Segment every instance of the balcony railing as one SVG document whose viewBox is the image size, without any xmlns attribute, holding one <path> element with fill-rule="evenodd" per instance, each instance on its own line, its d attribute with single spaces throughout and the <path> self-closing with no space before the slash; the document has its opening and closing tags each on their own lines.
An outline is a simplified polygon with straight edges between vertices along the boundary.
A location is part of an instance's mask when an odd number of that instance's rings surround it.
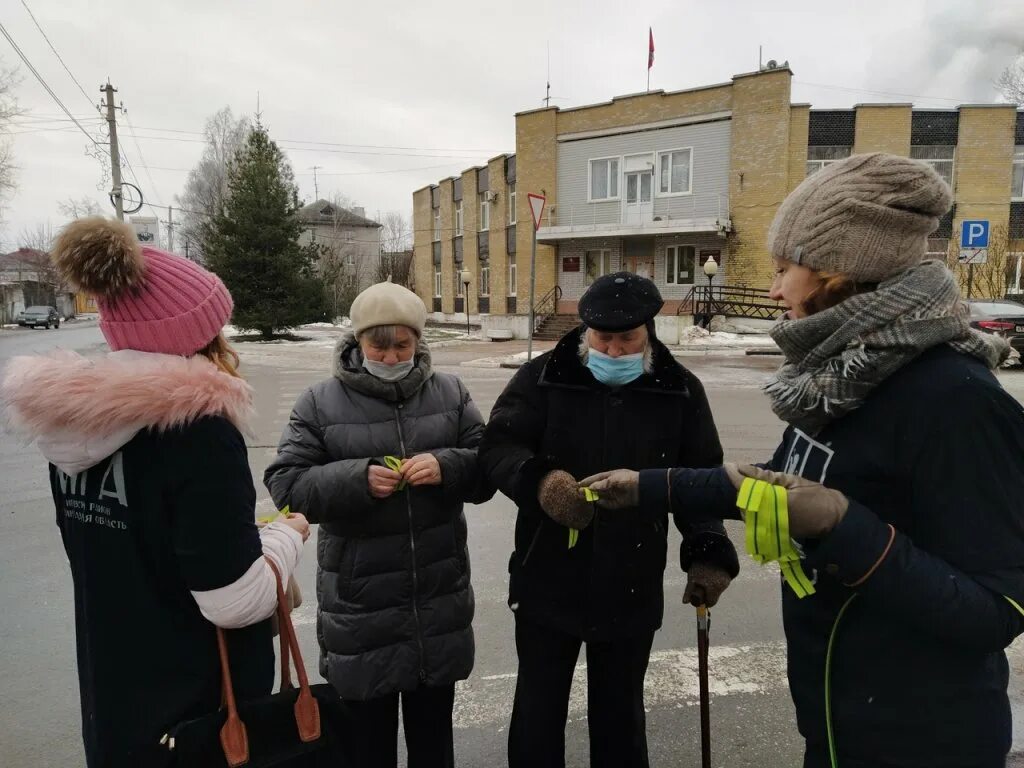
<svg viewBox="0 0 1024 768">
<path fill-rule="evenodd" d="M 668 198 L 656 198 L 653 206 L 643 209 L 630 207 L 618 201 L 590 203 L 578 206 L 552 206 L 546 211 L 541 228 L 602 229 L 625 227 L 649 228 L 653 231 L 690 224 L 727 223 L 729 219 L 729 209 L 728 196 L 721 194 L 696 194 L 691 196 Z M 670 206 L 670 210 L 656 210 Z"/>
</svg>

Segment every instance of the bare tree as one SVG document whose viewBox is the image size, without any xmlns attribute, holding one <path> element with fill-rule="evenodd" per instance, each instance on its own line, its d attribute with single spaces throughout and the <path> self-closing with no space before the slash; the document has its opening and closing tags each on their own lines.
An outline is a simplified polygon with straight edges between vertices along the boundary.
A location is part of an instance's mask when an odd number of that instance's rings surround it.
<svg viewBox="0 0 1024 768">
<path fill-rule="evenodd" d="M 13 91 L 19 80 L 17 69 L 7 68 L 0 64 L 0 220 L 2 220 L 2 209 L 16 185 L 15 174 L 16 168 L 13 161 L 13 152 L 10 140 L 7 135 L 11 120 L 21 112 L 14 96 Z"/>
<path fill-rule="evenodd" d="M 225 107 L 208 119 L 205 127 L 206 147 L 200 160 L 188 175 L 183 194 L 174 196 L 182 217 L 178 230 L 188 247 L 190 257 L 201 261 L 204 238 L 203 225 L 220 210 L 228 192 L 228 169 L 237 151 L 243 147 L 251 127 L 247 117 L 236 118 L 230 107 Z"/>
<path fill-rule="evenodd" d="M 1016 58 L 1000 75 L 995 84 L 997 88 L 1008 102 L 1024 105 L 1024 50 Z"/>
<path fill-rule="evenodd" d="M 35 273 L 35 282 L 54 289 L 59 294 L 67 291 L 67 285 L 60 272 L 51 260 L 49 253 L 56 236 L 50 224 L 37 224 L 34 228 L 24 227 L 17 237 L 18 251 L 11 255 L 17 259 L 19 270 Z M 22 275 L 26 281 L 31 279 L 26 275 Z"/>
<path fill-rule="evenodd" d="M 69 219 L 78 219 L 102 214 L 101 208 L 95 200 L 86 196 L 79 198 L 69 197 L 57 204 L 59 212 L 65 217 Z"/>
<path fill-rule="evenodd" d="M 409 217 L 397 211 L 390 211 L 385 214 L 380 221 L 382 225 L 381 240 L 381 249 L 383 253 L 396 253 L 409 250 L 412 246 L 412 229 Z"/>
<path fill-rule="evenodd" d="M 989 239 L 988 256 L 985 264 L 975 264 L 973 271 L 973 279 L 971 279 L 971 270 L 958 262 L 959 246 L 955 240 L 951 240 L 947 260 L 947 264 L 957 277 L 963 294 L 967 296 L 969 280 L 971 284 L 971 297 L 976 298 L 1001 299 L 1006 297 L 1009 289 L 1015 278 L 1016 264 L 1010 253 L 1008 226 L 998 225 L 991 228 Z"/>
</svg>

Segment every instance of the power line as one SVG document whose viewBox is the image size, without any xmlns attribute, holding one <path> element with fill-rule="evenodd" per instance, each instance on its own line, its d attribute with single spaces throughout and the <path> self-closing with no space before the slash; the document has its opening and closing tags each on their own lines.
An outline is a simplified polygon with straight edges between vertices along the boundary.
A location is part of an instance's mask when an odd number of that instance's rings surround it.
<svg viewBox="0 0 1024 768">
<path fill-rule="evenodd" d="M 49 46 L 51 50 L 86 99 L 94 106 L 93 101 L 84 88 L 66 64 L 63 59 L 57 51 L 25 1 L 25 0 L 20 1 L 28 13 L 36 27 Z"/>
<path fill-rule="evenodd" d="M 21 59 L 54 101 L 88 139 L 94 145 L 102 148 L 102 146 L 81 124 L 71 113 L 68 109 L 46 82 L 42 76 L 36 69 L 5 28 L 0 22 L 0 33 L 4 36 Z"/>
<path fill-rule="evenodd" d="M 141 147 L 139 144 L 135 129 L 132 123 L 127 110 L 121 109 L 124 116 L 136 148 L 139 152 L 139 159 L 149 181 L 154 194 L 159 194 L 150 172 L 149 168 L 146 163 Z"/>
</svg>

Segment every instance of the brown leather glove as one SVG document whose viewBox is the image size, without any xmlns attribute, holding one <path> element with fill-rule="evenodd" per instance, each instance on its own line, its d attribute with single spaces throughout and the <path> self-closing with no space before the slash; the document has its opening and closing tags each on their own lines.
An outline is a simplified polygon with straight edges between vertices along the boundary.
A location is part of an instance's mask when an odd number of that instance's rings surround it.
<svg viewBox="0 0 1024 768">
<path fill-rule="evenodd" d="M 820 538 L 831 532 L 842 519 L 849 506 L 848 499 L 840 492 L 795 475 L 775 472 L 748 465 L 740 466 L 728 463 L 723 466 L 737 490 L 741 487 L 744 478 L 749 477 L 786 488 L 788 496 L 789 528 L 792 538 Z"/>
<path fill-rule="evenodd" d="M 591 522 L 594 515 L 593 505 L 585 500 L 572 475 L 562 470 L 553 470 L 543 477 L 538 488 L 538 500 L 544 512 L 552 519 L 561 525 L 578 530 L 584 530 Z"/>
<path fill-rule="evenodd" d="M 693 562 L 687 574 L 687 580 L 682 599 L 682 603 L 697 606 L 702 605 L 713 607 L 730 584 L 732 579 L 725 570 L 702 562 Z"/>
<path fill-rule="evenodd" d="M 597 504 L 608 509 L 620 509 L 636 507 L 639 503 L 639 472 L 626 469 L 620 469 L 596 474 L 582 480 L 577 484 L 581 488 L 589 488 L 598 493 L 599 497 Z"/>
</svg>

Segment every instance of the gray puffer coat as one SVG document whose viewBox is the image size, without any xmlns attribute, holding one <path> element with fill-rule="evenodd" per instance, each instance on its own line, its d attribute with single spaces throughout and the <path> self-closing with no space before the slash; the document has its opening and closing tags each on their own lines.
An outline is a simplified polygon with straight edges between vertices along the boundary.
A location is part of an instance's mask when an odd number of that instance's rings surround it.
<svg viewBox="0 0 1024 768">
<path fill-rule="evenodd" d="M 424 686 L 444 686 L 469 676 L 475 659 L 471 624 L 474 612 L 463 501 L 481 503 L 493 495 L 477 466 L 477 447 L 483 432 L 483 419 L 460 380 L 453 375 L 432 372 L 429 351 L 421 341 L 413 371 L 400 382 L 386 383 L 365 371 L 357 342 L 349 335 L 336 347 L 334 377 L 309 388 L 297 401 L 281 440 L 277 458 L 267 469 L 263 479 L 279 509 L 287 506 L 318 524 L 317 635 L 321 650 L 320 671 L 344 699 L 365 700 Z M 384 456 L 407 457 L 428 452 L 438 457 L 443 480 L 440 486 L 408 487 L 383 500 L 369 494 L 367 474 L 370 464 L 384 464 Z"/>
</svg>

